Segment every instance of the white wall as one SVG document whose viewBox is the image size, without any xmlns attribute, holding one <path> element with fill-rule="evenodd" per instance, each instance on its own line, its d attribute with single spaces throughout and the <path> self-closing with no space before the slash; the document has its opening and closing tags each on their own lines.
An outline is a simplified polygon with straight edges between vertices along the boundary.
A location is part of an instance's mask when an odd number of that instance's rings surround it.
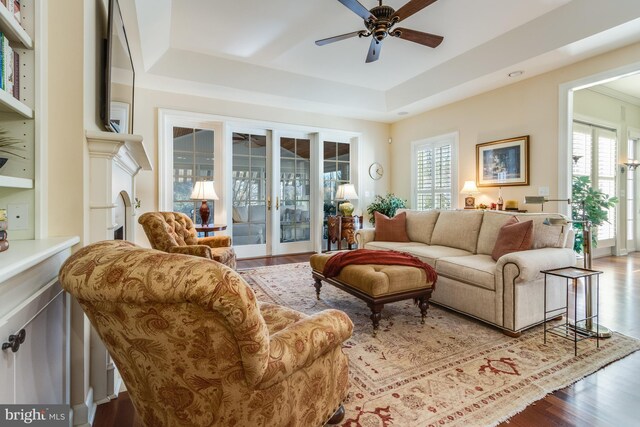
<svg viewBox="0 0 640 427">
<path fill-rule="evenodd" d="M 640 44 L 635 44 L 563 68 L 445 106 L 393 124 L 391 130 L 393 141 L 391 152 L 391 189 L 403 198 L 410 199 L 411 181 L 410 168 L 406 167 L 406 159 L 411 158 L 411 141 L 457 131 L 460 137 L 458 182 L 460 189 L 465 180 L 475 180 L 475 156 L 476 144 L 501 139 L 530 134 L 530 186 L 503 187 L 504 200 L 515 199 L 520 203 L 520 207 L 532 211 L 540 211 L 540 205 L 522 205 L 524 195 L 537 195 L 539 187 L 549 187 L 551 199 L 557 195 L 558 171 L 558 148 L 559 84 L 571 81 L 634 62 L 640 57 Z M 481 188 L 482 194 L 476 198 L 476 203 L 496 202 L 498 192 L 497 188 Z M 557 203 L 549 203 L 545 205 L 546 212 L 558 209 Z M 463 196 L 458 194 L 459 206 L 463 206 Z"/>
<path fill-rule="evenodd" d="M 372 201 L 375 194 L 386 194 L 390 187 L 389 173 L 376 182 L 368 176 L 368 166 L 375 161 L 380 162 L 386 171 L 390 168 L 389 155 L 389 124 L 309 113 L 298 111 L 247 104 L 146 89 L 136 88 L 134 114 L 134 133 L 142 135 L 154 169 L 153 173 L 144 171 L 138 175 L 136 196 L 142 201 L 139 213 L 158 210 L 158 108 L 164 108 L 238 118 L 339 130 L 361 133 L 359 157 L 360 198 L 355 209 L 365 211 L 368 204 Z M 139 245 L 149 246 L 143 230 L 138 226 L 135 239 Z M 365 197 L 365 192 L 369 192 L 369 198 Z"/>
</svg>

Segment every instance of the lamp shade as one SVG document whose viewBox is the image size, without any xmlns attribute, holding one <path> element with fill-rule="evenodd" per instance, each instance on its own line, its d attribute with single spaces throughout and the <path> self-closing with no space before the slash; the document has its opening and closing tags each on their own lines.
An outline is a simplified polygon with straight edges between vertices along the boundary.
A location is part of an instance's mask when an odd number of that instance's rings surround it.
<svg viewBox="0 0 640 427">
<path fill-rule="evenodd" d="M 197 181 L 195 184 L 190 198 L 196 200 L 219 200 L 214 188 L 214 184 L 213 181 Z"/>
<path fill-rule="evenodd" d="M 335 199 L 340 200 L 357 200 L 358 196 L 356 192 L 353 184 L 343 184 L 338 186 Z"/>
<path fill-rule="evenodd" d="M 480 192 L 477 187 L 475 181 L 465 181 L 464 185 L 461 191 L 459 192 L 462 194 L 466 194 L 471 195 L 480 194 Z"/>
</svg>

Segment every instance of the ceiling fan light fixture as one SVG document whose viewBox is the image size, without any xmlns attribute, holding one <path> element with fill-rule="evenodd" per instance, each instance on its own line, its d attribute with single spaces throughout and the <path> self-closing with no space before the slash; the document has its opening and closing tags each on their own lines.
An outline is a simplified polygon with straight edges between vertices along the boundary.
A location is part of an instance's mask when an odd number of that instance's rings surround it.
<svg viewBox="0 0 640 427">
<path fill-rule="evenodd" d="M 315 45 L 321 46 L 354 37 L 362 38 L 372 36 L 372 41 L 365 62 L 369 63 L 379 60 L 381 43 L 388 35 L 416 43 L 432 48 L 438 47 L 443 40 L 442 36 L 404 28 L 393 28 L 395 24 L 417 13 L 438 0 L 410 0 L 397 11 L 390 6 L 381 4 L 383 0 L 378 0 L 379 5 L 368 10 L 357 0 L 337 0 L 343 5 L 363 19 L 366 31 L 361 30 L 315 41 Z"/>
</svg>

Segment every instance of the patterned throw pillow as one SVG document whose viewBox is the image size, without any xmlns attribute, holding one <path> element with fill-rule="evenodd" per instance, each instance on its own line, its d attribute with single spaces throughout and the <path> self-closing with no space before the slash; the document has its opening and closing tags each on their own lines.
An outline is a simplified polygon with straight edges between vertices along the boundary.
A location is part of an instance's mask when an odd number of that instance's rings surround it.
<svg viewBox="0 0 640 427">
<path fill-rule="evenodd" d="M 406 213 L 404 212 L 398 214 L 394 217 L 390 218 L 385 215 L 378 212 L 374 212 L 375 220 L 375 241 L 400 242 L 410 242 L 406 230 Z"/>
<path fill-rule="evenodd" d="M 514 217 L 502 226 L 499 232 L 492 254 L 492 258 L 496 261 L 502 256 L 509 253 L 531 249 L 533 238 L 533 221 L 531 220 L 523 222 L 520 222 Z"/>
</svg>

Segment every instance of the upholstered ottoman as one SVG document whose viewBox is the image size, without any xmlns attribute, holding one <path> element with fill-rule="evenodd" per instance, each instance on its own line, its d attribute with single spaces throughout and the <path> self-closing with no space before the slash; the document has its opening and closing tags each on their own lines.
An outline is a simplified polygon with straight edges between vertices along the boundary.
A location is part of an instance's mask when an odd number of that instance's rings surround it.
<svg viewBox="0 0 640 427">
<path fill-rule="evenodd" d="M 373 335 L 376 336 L 384 304 L 413 298 L 420 309 L 422 318 L 420 323 L 424 324 L 429 302 L 433 289 L 434 282 L 427 282 L 425 272 L 422 268 L 398 265 L 383 265 L 373 264 L 345 266 L 336 277 L 328 278 L 322 274 L 326 263 L 335 253 L 313 254 L 310 259 L 310 264 L 312 268 L 312 275 L 315 280 L 316 295 L 319 300 L 322 280 L 366 302 L 372 312 L 370 318 L 373 323 Z"/>
</svg>

